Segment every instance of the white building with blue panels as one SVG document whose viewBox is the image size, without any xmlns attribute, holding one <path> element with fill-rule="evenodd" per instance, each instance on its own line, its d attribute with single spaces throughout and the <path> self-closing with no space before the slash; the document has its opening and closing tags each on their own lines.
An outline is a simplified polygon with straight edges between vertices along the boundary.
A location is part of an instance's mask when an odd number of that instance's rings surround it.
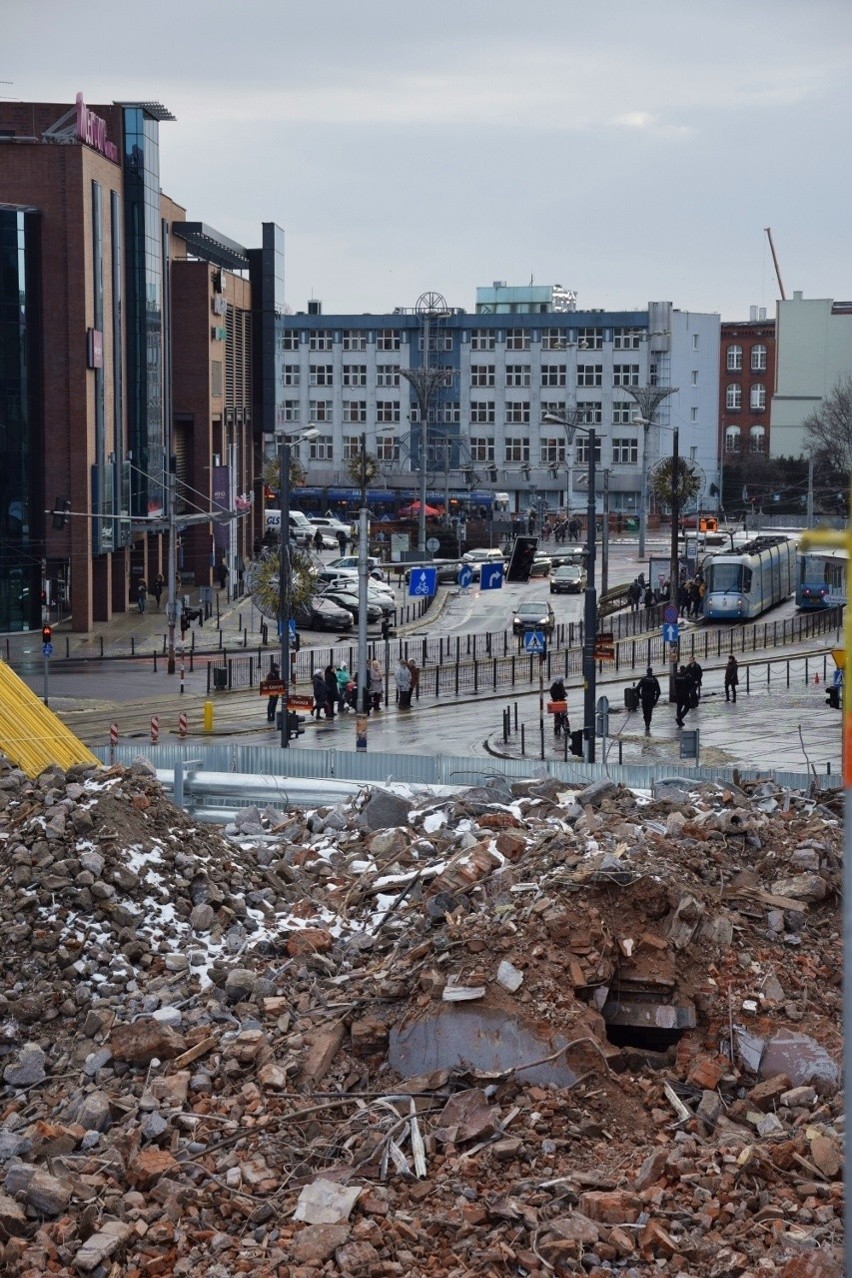
<svg viewBox="0 0 852 1278">
<path fill-rule="evenodd" d="M 649 467 L 671 452 L 671 427 L 680 427 L 680 454 L 695 461 L 704 479 L 699 505 L 714 507 L 709 485 L 718 483 L 717 423 L 720 316 L 678 310 L 670 302 L 650 303 L 644 310 L 580 310 L 573 295 L 557 286 L 510 287 L 500 284 L 478 290 L 475 312 L 450 307 L 428 318 L 410 308 L 383 315 L 323 315 L 317 301 L 306 312 L 281 318 L 279 411 L 284 432 L 316 425 L 320 437 L 298 446 L 309 493 L 317 503 L 356 499 L 347 463 L 357 456 L 365 432 L 367 450 L 382 466 L 370 500 L 392 504 L 397 495 L 417 496 L 423 435 L 417 396 L 403 373 L 424 367 L 424 342 L 428 331 L 428 367 L 446 370 L 446 382 L 431 399 L 425 436 L 428 487 L 431 501 L 474 494 L 474 501 L 489 505 L 494 494 L 507 494 L 509 510 L 585 508 L 588 500 L 588 436 L 579 429 L 569 447 L 566 430 L 545 420 L 551 413 L 594 427 L 598 435 L 597 500 L 599 510 L 607 470 L 610 511 L 629 514 L 639 510 L 644 429 L 633 421 L 641 412 L 629 391 L 652 385 L 678 387 L 662 404 L 648 433 Z"/>
</svg>

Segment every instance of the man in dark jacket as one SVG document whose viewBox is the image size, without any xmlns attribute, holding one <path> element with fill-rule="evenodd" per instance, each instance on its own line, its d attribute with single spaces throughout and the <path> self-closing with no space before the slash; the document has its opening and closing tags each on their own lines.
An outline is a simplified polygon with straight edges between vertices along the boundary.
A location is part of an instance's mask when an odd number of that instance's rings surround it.
<svg viewBox="0 0 852 1278">
<path fill-rule="evenodd" d="M 638 683 L 636 689 L 639 697 L 645 724 L 645 733 L 649 735 L 653 711 L 661 695 L 660 685 L 653 672 L 653 668 L 649 666 L 646 673 Z"/>
<path fill-rule="evenodd" d="M 692 694 L 690 699 L 690 703 L 693 708 L 697 707 L 701 696 L 701 688 L 703 676 L 703 669 L 693 656 L 690 659 L 687 668 L 687 672 L 692 682 Z"/>
<path fill-rule="evenodd" d="M 683 727 L 685 714 L 690 710 L 690 697 L 693 687 L 693 681 L 685 665 L 681 664 L 674 678 L 674 688 L 676 708 L 676 722 L 679 727 Z"/>
</svg>

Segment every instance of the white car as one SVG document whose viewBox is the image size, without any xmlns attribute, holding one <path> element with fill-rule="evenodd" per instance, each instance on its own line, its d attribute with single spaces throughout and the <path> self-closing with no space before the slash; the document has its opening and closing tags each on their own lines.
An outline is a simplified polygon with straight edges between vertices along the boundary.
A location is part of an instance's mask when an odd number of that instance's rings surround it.
<svg viewBox="0 0 852 1278">
<path fill-rule="evenodd" d="M 348 539 L 350 535 L 350 526 L 333 517 L 319 516 L 309 516 L 308 521 L 314 529 L 319 528 L 324 534 L 327 533 L 334 539 L 334 545 L 338 544 L 337 538 L 339 533 L 344 533 Z"/>
<path fill-rule="evenodd" d="M 346 572 L 353 571 L 357 573 L 358 567 L 358 554 L 342 556 L 332 561 L 326 566 Z M 368 556 L 367 562 L 370 576 L 379 581 L 386 581 L 386 576 L 382 569 L 380 560 L 374 556 Z"/>
</svg>

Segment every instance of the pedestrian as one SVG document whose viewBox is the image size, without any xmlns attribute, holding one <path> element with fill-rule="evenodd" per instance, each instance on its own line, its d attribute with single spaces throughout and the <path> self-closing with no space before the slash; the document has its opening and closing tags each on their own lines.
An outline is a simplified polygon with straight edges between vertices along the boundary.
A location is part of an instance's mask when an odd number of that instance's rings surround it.
<svg viewBox="0 0 852 1278">
<path fill-rule="evenodd" d="M 415 700 L 419 700 L 419 690 L 420 672 L 415 659 L 412 657 L 407 661 L 411 677 L 411 697 Z"/>
<path fill-rule="evenodd" d="M 326 713 L 326 717 L 328 717 L 328 711 L 326 687 L 324 675 L 322 671 L 318 669 L 312 674 L 312 681 L 314 700 L 315 704 L 311 712 L 318 722 L 323 709 Z"/>
<path fill-rule="evenodd" d="M 738 664 L 735 656 L 732 652 L 729 656 L 724 676 L 725 697 L 726 701 L 732 700 L 735 704 L 737 697 L 738 675 Z"/>
<path fill-rule="evenodd" d="M 223 556 L 218 566 L 217 571 L 218 584 L 220 589 L 225 589 L 228 579 L 229 571 L 225 557 Z"/>
<path fill-rule="evenodd" d="M 563 677 L 557 676 L 550 686 L 550 698 L 552 703 L 562 703 L 564 708 L 553 711 L 554 735 L 558 738 L 562 732 L 568 733 L 570 729 L 567 711 L 567 696 Z"/>
<path fill-rule="evenodd" d="M 267 719 L 269 724 L 275 724 L 277 705 L 279 698 L 279 694 L 269 694 L 267 706 Z M 271 682 L 280 680 L 280 667 L 273 659 L 270 663 L 268 678 Z"/>
<path fill-rule="evenodd" d="M 411 670 L 401 655 L 395 670 L 395 679 L 398 696 L 398 708 L 403 709 L 411 709 Z"/>
<path fill-rule="evenodd" d="M 313 538 L 314 548 L 317 553 L 323 549 L 323 535 L 320 529 L 317 528 Z"/>
<path fill-rule="evenodd" d="M 690 704 L 692 708 L 696 708 L 699 703 L 701 695 L 701 688 L 703 677 L 703 670 L 693 655 L 690 659 L 687 668 L 688 673 L 692 682 L 692 688 L 690 700 Z"/>
<path fill-rule="evenodd" d="M 659 701 L 661 694 L 660 684 L 653 671 L 652 667 L 648 666 L 645 674 L 636 686 L 645 725 L 646 736 L 650 734 L 653 711 Z"/>
<path fill-rule="evenodd" d="M 347 537 L 346 532 L 341 528 L 336 534 L 339 547 L 340 555 L 342 557 L 346 555 Z"/>
<path fill-rule="evenodd" d="M 628 595 L 631 611 L 634 612 L 638 610 L 642 595 L 641 589 L 637 580 L 634 580 L 628 588 Z"/>
<path fill-rule="evenodd" d="M 162 595 L 165 585 L 164 579 L 162 573 L 158 573 L 155 578 L 153 586 L 153 593 L 158 611 L 160 608 Z"/>
<path fill-rule="evenodd" d="M 333 665 L 329 662 L 324 671 L 324 679 L 326 691 L 326 714 L 327 718 L 333 720 L 335 716 L 335 708 L 338 698 L 338 690 L 337 677 Z"/>
<path fill-rule="evenodd" d="M 147 596 L 148 590 L 147 583 L 144 577 L 140 577 L 137 583 L 137 602 L 139 614 L 144 614 L 146 611 Z"/>
<path fill-rule="evenodd" d="M 348 685 L 352 683 L 352 678 L 345 662 L 337 667 L 336 675 L 337 687 L 338 691 L 337 704 L 338 712 L 342 714 L 349 709 L 347 702 L 347 691 Z"/>
<path fill-rule="evenodd" d="M 383 674 L 380 662 L 377 657 L 370 664 L 368 672 L 368 687 L 371 709 L 375 712 L 381 709 L 383 693 Z"/>
<path fill-rule="evenodd" d="M 691 677 L 685 665 L 681 664 L 674 678 L 674 688 L 676 708 L 676 722 L 678 727 L 683 727 L 685 714 L 690 710 L 690 700 L 693 686 Z"/>
<path fill-rule="evenodd" d="M 644 596 L 644 605 L 647 611 L 654 606 L 654 597 L 652 589 L 649 584 L 645 589 Z"/>
</svg>

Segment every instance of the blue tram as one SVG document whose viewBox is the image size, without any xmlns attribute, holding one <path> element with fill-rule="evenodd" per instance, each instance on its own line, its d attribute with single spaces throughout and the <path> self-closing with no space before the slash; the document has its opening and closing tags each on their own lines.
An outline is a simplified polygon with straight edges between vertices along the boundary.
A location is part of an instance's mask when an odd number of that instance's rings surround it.
<svg viewBox="0 0 852 1278">
<path fill-rule="evenodd" d="M 806 610 L 814 610 L 847 604 L 847 578 L 848 552 L 839 548 L 814 550 L 799 553 L 797 559 L 796 600 L 797 607 Z"/>
<path fill-rule="evenodd" d="M 703 566 L 706 588 L 704 599 L 704 617 L 713 620 L 741 620 L 754 618 L 791 595 L 795 587 L 796 571 L 796 541 L 783 536 L 764 536 L 756 538 L 734 552 L 723 552 L 707 557 Z"/>
</svg>

